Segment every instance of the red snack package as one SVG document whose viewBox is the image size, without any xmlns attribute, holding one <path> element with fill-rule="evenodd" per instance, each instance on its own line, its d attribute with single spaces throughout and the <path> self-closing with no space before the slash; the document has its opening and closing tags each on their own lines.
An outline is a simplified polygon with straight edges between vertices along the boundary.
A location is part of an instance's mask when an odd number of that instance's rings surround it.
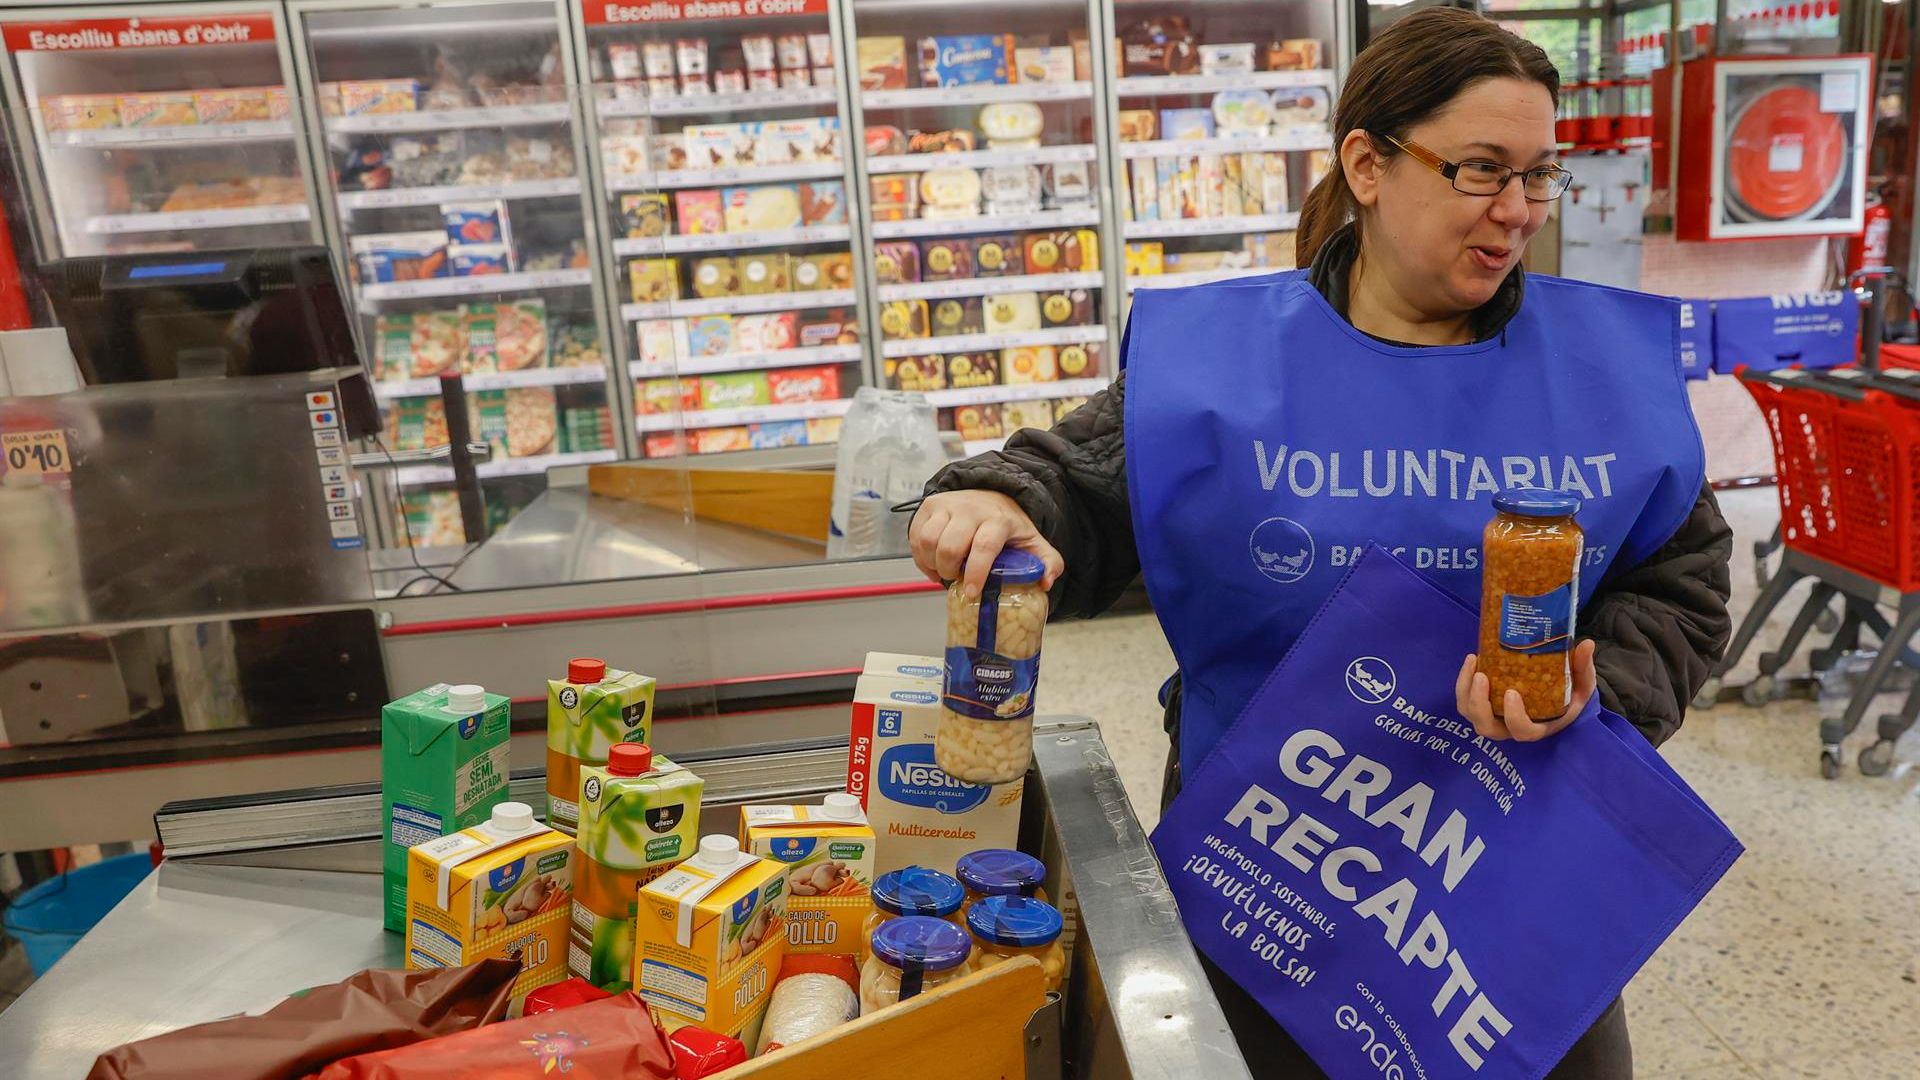
<svg viewBox="0 0 1920 1080">
<path fill-rule="evenodd" d="M 678 1029 L 669 1036 L 668 1041 L 673 1051 L 676 1068 L 675 1080 L 693 1080 L 716 1075 L 748 1060 L 749 1055 L 744 1044 L 736 1039 L 691 1026 Z"/>
<path fill-rule="evenodd" d="M 318 1075 L 318 1080 L 540 1080 L 563 1074 L 570 1080 L 675 1080 L 672 1054 L 642 1001 L 629 991 L 618 995 L 555 1012 L 523 1017 L 404 1048 L 362 1055 L 333 1063 Z"/>
<path fill-rule="evenodd" d="M 531 992 L 527 997 L 522 1010 L 523 1017 L 572 1007 L 611 997 L 612 993 L 594 986 L 583 978 L 573 977 L 558 983 L 550 984 Z"/>
<path fill-rule="evenodd" d="M 365 970 L 347 979 L 289 998 L 260 1016 L 240 1016 L 202 1024 L 120 1046 L 99 1057 L 87 1080 L 197 1080 L 217 1076 L 225 1080 L 297 1080 L 341 1058 L 463 1032 L 504 1017 L 520 964 L 511 960 L 493 959 L 466 967 L 410 971 Z"/>
</svg>

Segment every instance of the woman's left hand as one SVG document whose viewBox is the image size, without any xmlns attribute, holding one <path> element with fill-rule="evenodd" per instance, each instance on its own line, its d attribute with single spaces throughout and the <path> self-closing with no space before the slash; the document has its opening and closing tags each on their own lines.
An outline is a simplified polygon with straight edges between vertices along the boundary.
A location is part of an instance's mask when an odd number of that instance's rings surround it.
<svg viewBox="0 0 1920 1080">
<path fill-rule="evenodd" d="M 1597 680 L 1593 660 L 1595 646 L 1593 640 L 1579 642 L 1571 657 L 1573 687 L 1570 705 L 1562 716 L 1548 721 L 1536 721 L 1527 716 L 1519 691 L 1508 689 L 1501 711 L 1495 712 L 1490 701 L 1490 683 L 1488 677 L 1477 670 L 1477 655 L 1468 654 L 1456 680 L 1456 707 L 1481 736 L 1495 740 L 1513 739 L 1524 742 L 1538 741 L 1556 734 L 1572 723 L 1585 707 L 1596 688 Z"/>
</svg>

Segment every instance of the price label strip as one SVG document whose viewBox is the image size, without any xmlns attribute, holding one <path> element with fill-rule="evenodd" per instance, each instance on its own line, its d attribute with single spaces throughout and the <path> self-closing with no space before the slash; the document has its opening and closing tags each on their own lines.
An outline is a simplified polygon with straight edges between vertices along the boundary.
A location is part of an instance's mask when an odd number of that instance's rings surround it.
<svg viewBox="0 0 1920 1080">
<path fill-rule="evenodd" d="M 72 471 L 72 460 L 64 430 L 42 430 L 5 433 L 0 433 L 0 456 L 4 456 L 7 472 L 31 476 L 66 475 Z"/>
</svg>

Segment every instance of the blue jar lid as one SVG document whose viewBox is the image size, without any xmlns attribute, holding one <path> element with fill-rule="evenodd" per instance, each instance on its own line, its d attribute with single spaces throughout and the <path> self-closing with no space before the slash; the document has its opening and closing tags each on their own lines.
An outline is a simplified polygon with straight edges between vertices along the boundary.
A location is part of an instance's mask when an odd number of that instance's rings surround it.
<svg viewBox="0 0 1920 1080">
<path fill-rule="evenodd" d="M 1046 569 L 1044 561 L 1038 556 L 1025 550 L 1007 547 L 997 555 L 989 572 L 991 576 L 1003 585 L 1030 584 L 1040 582 L 1045 576 Z"/>
<path fill-rule="evenodd" d="M 875 906 L 894 915 L 945 917 L 960 909 L 965 897 L 959 882 L 945 874 L 925 867 L 911 866 L 881 875 L 871 886 L 871 898 Z"/>
<path fill-rule="evenodd" d="M 1582 504 L 1578 497 L 1562 492 L 1548 489 L 1528 488 L 1512 488 L 1501 492 L 1494 497 L 1493 506 L 1500 512 L 1522 516 L 1545 518 L 1573 516 L 1579 512 Z"/>
<path fill-rule="evenodd" d="M 984 896 L 1031 896 L 1045 880 L 1046 868 L 1039 859 L 1019 851 L 1006 849 L 986 849 L 963 856 L 957 863 L 956 877 L 968 889 Z"/>
<path fill-rule="evenodd" d="M 1063 917 L 1059 911 L 1046 902 L 1023 896 L 989 896 L 977 902 L 968 910 L 967 922 L 972 932 L 983 940 L 1003 946 L 1027 948 L 1047 945 L 1058 938 L 1063 929 Z"/>
<path fill-rule="evenodd" d="M 874 931 L 871 941 L 872 953 L 891 966 L 909 972 L 949 970 L 965 962 L 971 952 L 971 941 L 966 932 L 944 919 L 910 916 L 887 921 Z"/>
</svg>

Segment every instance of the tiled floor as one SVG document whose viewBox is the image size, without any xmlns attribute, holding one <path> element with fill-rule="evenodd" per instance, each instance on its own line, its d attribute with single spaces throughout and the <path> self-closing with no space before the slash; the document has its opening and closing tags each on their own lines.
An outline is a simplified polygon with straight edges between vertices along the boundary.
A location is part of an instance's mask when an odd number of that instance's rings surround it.
<svg viewBox="0 0 1920 1080">
<path fill-rule="evenodd" d="M 1745 843 L 1748 852 L 1626 991 L 1639 1077 L 1693 1080 L 1920 1078 L 1920 769 L 1920 737 L 1909 739 L 1892 778 L 1863 779 L 1851 765 L 1862 736 L 1849 743 L 1846 772 L 1835 782 L 1818 777 L 1817 707 L 1810 701 L 1790 701 L 1755 710 L 1732 704 L 1693 713 L 1664 754 Z M 1081 713 L 1099 719 L 1142 823 L 1155 821 L 1165 745 L 1155 693 L 1173 663 L 1165 641 L 1150 616 L 1049 627 L 1040 705 L 1043 711 Z M 1774 494 L 1766 489 L 1729 494 L 1723 504 L 1738 533 L 1734 572 L 1736 614 L 1749 609 L 1755 590 L 1750 543 L 1773 528 Z M 1728 680 L 1737 685 L 1751 672 L 1751 657 Z"/>
</svg>

